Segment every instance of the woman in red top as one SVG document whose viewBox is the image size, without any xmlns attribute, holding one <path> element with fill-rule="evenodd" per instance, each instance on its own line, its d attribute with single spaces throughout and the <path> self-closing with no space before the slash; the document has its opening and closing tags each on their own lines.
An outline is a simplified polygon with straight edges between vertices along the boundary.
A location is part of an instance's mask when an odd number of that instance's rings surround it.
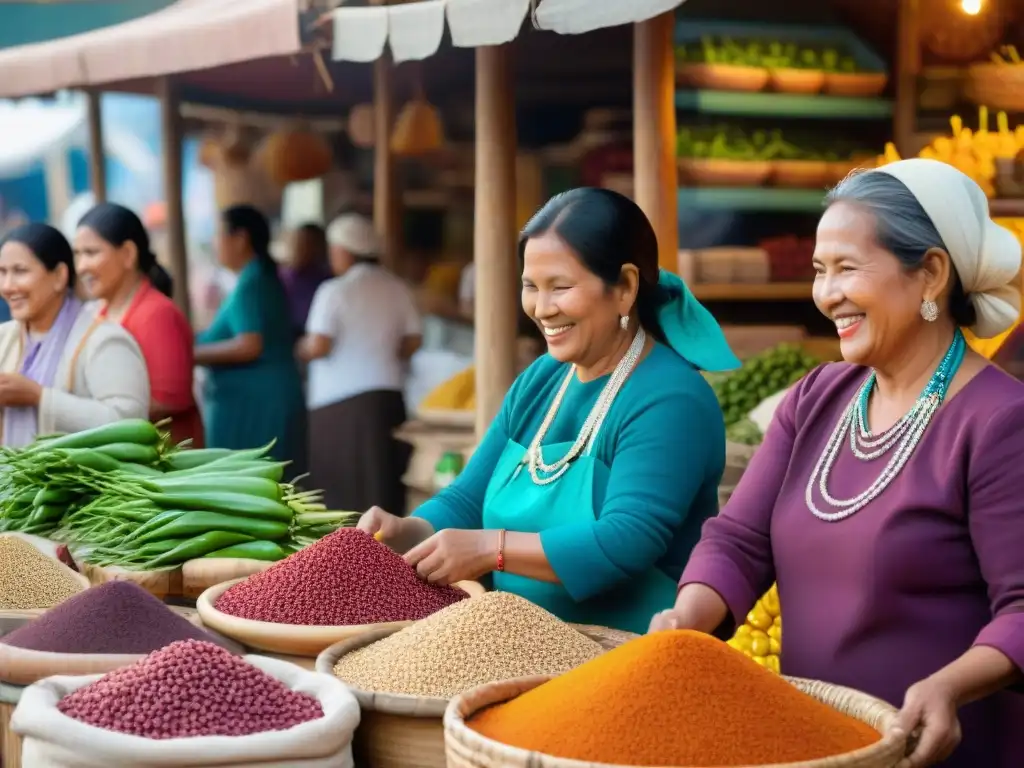
<svg viewBox="0 0 1024 768">
<path fill-rule="evenodd" d="M 148 233 L 137 215 L 125 207 L 110 203 L 103 203 L 94 207 L 80 220 L 74 239 L 76 270 L 89 296 L 100 301 L 99 312 L 110 320 L 121 324 L 137 341 L 146 361 L 151 388 L 150 418 L 155 421 L 171 416 L 170 432 L 175 443 L 191 438 L 193 448 L 203 445 L 203 428 L 193 391 L 193 356 L 194 334 L 187 319 L 169 297 L 171 293 L 171 278 L 157 262 L 150 248 Z"/>
</svg>

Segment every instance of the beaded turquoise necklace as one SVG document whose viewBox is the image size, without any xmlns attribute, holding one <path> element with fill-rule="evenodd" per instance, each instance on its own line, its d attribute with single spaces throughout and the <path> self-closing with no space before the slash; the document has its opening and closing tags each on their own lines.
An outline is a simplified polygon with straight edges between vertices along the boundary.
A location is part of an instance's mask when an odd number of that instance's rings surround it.
<svg viewBox="0 0 1024 768">
<path fill-rule="evenodd" d="M 966 355 L 967 345 L 963 334 L 957 329 L 947 352 L 910 410 L 890 428 L 877 435 L 871 433 L 868 424 L 868 405 L 870 396 L 876 385 L 876 376 L 874 371 L 868 376 L 844 411 L 808 481 L 805 494 L 806 505 L 814 515 L 824 521 L 835 522 L 853 515 L 880 495 L 899 474 L 915 450 L 932 418 L 944 401 L 950 385 Z M 866 490 L 851 499 L 836 499 L 828 492 L 828 478 L 848 433 L 852 453 L 861 461 L 876 460 L 893 450 L 892 455 L 879 476 Z M 826 512 L 819 509 L 813 496 L 816 485 L 822 498 L 834 510 Z"/>
</svg>

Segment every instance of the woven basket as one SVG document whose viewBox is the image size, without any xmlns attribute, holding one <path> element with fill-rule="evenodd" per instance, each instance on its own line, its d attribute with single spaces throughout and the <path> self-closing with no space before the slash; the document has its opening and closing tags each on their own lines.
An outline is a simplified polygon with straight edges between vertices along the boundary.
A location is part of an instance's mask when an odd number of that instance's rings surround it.
<svg viewBox="0 0 1024 768">
<path fill-rule="evenodd" d="M 23 689 L 19 686 L 0 684 L 0 764 L 12 768 L 18 768 L 21 764 L 22 738 L 10 728 L 11 719 Z"/>
<path fill-rule="evenodd" d="M 361 720 L 354 736 L 353 749 L 356 764 L 370 768 L 446 768 L 446 759 L 443 717 L 450 700 L 439 697 L 430 697 L 363 691 L 350 687 L 361 707 Z M 332 675 L 335 664 L 341 656 L 391 635 L 397 629 L 381 629 L 332 645 L 317 657 L 316 672 Z M 593 625 L 572 624 L 574 628 L 609 650 L 637 637 L 634 633 Z"/>
<path fill-rule="evenodd" d="M 1018 65 L 987 63 L 980 63 L 969 66 L 964 85 L 965 96 L 973 103 L 988 107 L 992 110 L 1024 111 L 1024 65 Z"/>
<path fill-rule="evenodd" d="M 505 745 L 485 737 L 468 727 L 464 721 L 485 707 L 510 700 L 546 682 L 551 677 L 530 677 L 490 684 L 470 690 L 452 700 L 444 715 L 445 742 L 448 768 L 620 768 L 610 765 L 559 758 Z M 879 742 L 848 754 L 804 762 L 757 766 L 753 764 L 742 768 L 894 768 L 905 754 L 906 739 L 889 733 L 889 728 L 898 713 L 890 705 L 861 692 L 817 681 L 786 677 L 788 681 L 807 694 L 839 711 L 870 725 L 884 735 Z"/>
</svg>

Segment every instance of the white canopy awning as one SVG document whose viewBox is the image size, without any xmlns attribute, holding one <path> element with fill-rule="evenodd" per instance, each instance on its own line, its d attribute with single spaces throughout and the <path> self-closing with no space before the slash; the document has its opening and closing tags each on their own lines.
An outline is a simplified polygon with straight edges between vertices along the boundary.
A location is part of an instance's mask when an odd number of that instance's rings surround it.
<svg viewBox="0 0 1024 768">
<path fill-rule="evenodd" d="M 0 97 L 16 97 L 46 93 L 62 89 L 127 81 L 204 69 L 251 59 L 297 53 L 300 49 L 298 0 L 179 0 L 161 10 L 129 21 L 84 33 L 33 44 L 0 50 Z"/>
<path fill-rule="evenodd" d="M 513 40 L 518 34 L 526 17 L 534 6 L 533 21 L 538 28 L 564 34 L 578 34 L 601 28 L 643 21 L 672 10 L 682 4 L 683 0 L 540 0 L 440 0 L 422 0 L 399 5 L 335 9 L 333 13 L 333 59 L 368 63 L 379 58 L 388 44 L 395 62 L 424 59 L 434 54 L 441 44 L 446 19 L 454 46 L 476 47 L 502 44 Z"/>
</svg>

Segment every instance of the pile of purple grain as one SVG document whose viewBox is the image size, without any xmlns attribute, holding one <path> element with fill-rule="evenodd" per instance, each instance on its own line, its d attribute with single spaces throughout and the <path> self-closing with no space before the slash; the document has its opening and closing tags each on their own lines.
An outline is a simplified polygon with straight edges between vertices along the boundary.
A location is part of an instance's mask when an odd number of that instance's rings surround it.
<svg viewBox="0 0 1024 768">
<path fill-rule="evenodd" d="M 0 643 L 28 650 L 67 654 L 146 654 L 180 640 L 188 639 L 214 641 L 211 636 L 171 609 L 138 585 L 122 581 L 112 581 L 91 588 L 62 603 L 11 633 L 0 638 Z"/>
<path fill-rule="evenodd" d="M 243 736 L 283 730 L 323 717 L 323 708 L 313 696 L 292 691 L 279 681 L 213 643 L 185 640 L 168 645 L 130 666 L 119 669 L 61 699 L 57 709 L 66 716 L 95 727 L 155 740 L 212 736 Z"/>
<path fill-rule="evenodd" d="M 341 626 L 419 620 L 469 596 L 463 590 L 449 586 L 436 586 L 423 581 L 403 558 L 369 535 L 356 529 L 340 529 L 261 572 L 231 587 L 216 600 L 215 608 L 224 613 L 250 620 L 284 624 L 316 626 Z"/>
</svg>

